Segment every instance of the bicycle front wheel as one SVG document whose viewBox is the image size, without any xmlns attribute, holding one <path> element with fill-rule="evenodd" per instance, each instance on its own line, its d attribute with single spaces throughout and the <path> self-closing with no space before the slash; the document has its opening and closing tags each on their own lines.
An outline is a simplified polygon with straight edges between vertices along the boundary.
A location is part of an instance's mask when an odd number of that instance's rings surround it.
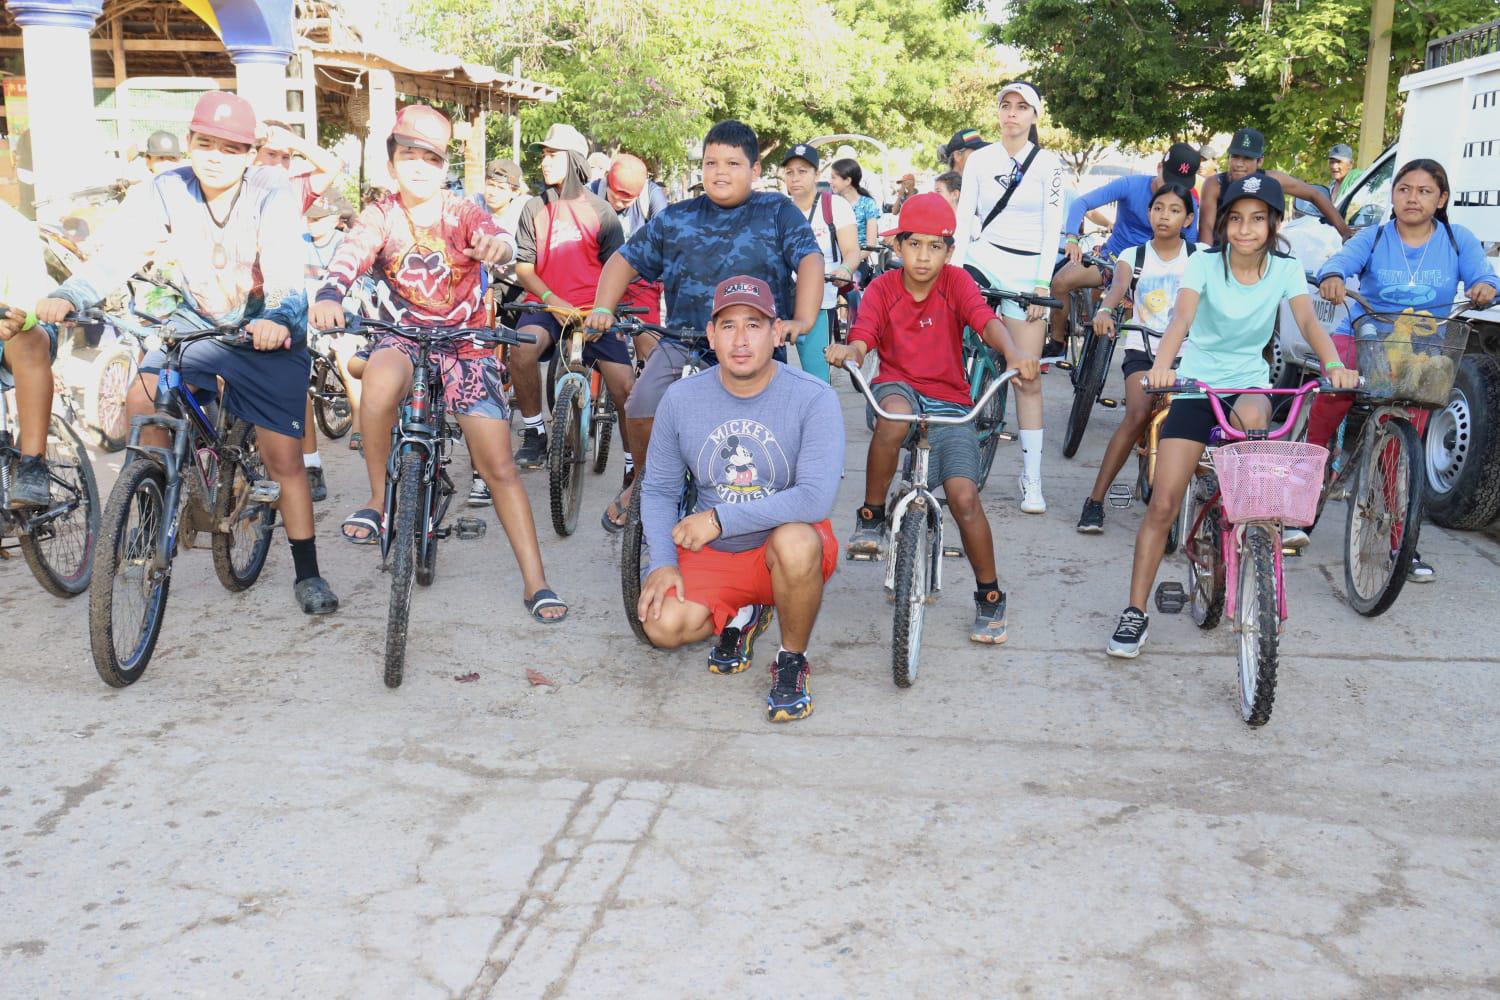
<svg viewBox="0 0 1500 1000">
<path fill-rule="evenodd" d="M 1221 509 L 1216 504 L 1200 516 L 1200 512 L 1210 501 L 1217 488 L 1210 477 L 1200 475 L 1193 478 L 1188 487 L 1179 518 L 1177 536 L 1187 569 L 1186 590 L 1193 619 L 1199 628 L 1207 630 L 1216 627 L 1222 618 L 1226 594 L 1225 568 L 1220 547 Z"/>
<path fill-rule="evenodd" d="M 1074 393 L 1064 437 L 1063 450 L 1064 457 L 1073 457 L 1079 448 L 1096 400 L 1102 391 L 1107 374 L 1107 367 L 1110 359 L 1108 345 L 1090 331 L 1085 337 L 1080 368 L 1075 372 Z"/>
<path fill-rule="evenodd" d="M 1276 687 L 1280 617 L 1278 580 L 1276 573 L 1274 543 L 1270 530 L 1258 524 L 1245 527 L 1239 558 L 1235 621 L 1238 634 L 1237 656 L 1240 686 L 1240 708 L 1242 717 L 1249 726 L 1261 726 L 1270 720 Z"/>
<path fill-rule="evenodd" d="M 329 439 L 339 439 L 350 431 L 353 421 L 353 414 L 345 382 L 336 364 L 324 358 L 314 359 L 313 392 L 315 418 L 320 429 Z"/>
<path fill-rule="evenodd" d="M 100 522 L 98 493 L 91 464 L 82 439 L 66 421 L 54 414 L 50 419 L 46 456 L 50 474 L 51 503 L 43 515 L 47 520 L 20 537 L 20 547 L 33 574 L 47 591 L 59 597 L 72 597 L 83 593 L 89 586 Z"/>
<path fill-rule="evenodd" d="M 558 535 L 566 537 L 575 531 L 581 503 L 583 466 L 585 459 L 582 446 L 582 430 L 584 415 L 584 404 L 578 383 L 570 382 L 558 393 L 549 438 L 548 466 L 549 470 L 549 495 L 553 527 Z"/>
<path fill-rule="evenodd" d="M 597 474 L 602 474 L 606 469 L 609 459 L 612 431 L 618 415 L 608 388 L 604 386 L 593 410 L 592 429 L 590 437 L 590 447 L 593 464 L 593 471 Z"/>
<path fill-rule="evenodd" d="M 1366 448 L 1355 486 L 1347 502 L 1344 554 L 1346 588 L 1351 606 L 1361 615 L 1372 617 L 1384 613 L 1401 593 L 1416 550 L 1424 504 L 1425 474 L 1419 434 L 1411 423 L 1398 416 L 1380 422 Z"/>
<path fill-rule="evenodd" d="M 910 687 L 917 677 L 925 614 L 932 584 L 933 547 L 936 543 L 924 506 L 920 501 L 909 506 L 898 533 L 896 548 L 892 665 L 894 683 L 901 688 Z"/>
<path fill-rule="evenodd" d="M 138 680 L 148 665 L 158 639 L 170 585 L 170 554 L 158 550 L 164 522 L 176 514 L 165 507 L 165 471 L 155 462 L 138 456 L 117 478 L 103 516 L 100 545 L 89 590 L 89 622 L 92 659 L 102 680 L 113 687 L 125 687 Z"/>
<path fill-rule="evenodd" d="M 975 422 L 976 432 L 981 435 L 980 448 L 980 467 L 977 488 L 982 491 L 990 474 L 1004 424 L 1004 416 L 1009 388 L 1008 384 L 999 390 L 979 413 Z M 975 387 L 976 398 L 982 396 L 997 375 L 992 367 L 986 365 L 979 385 Z"/>
<path fill-rule="evenodd" d="M 634 489 L 628 510 L 626 524 L 622 531 L 621 571 L 622 600 L 627 620 L 633 632 L 640 642 L 651 645 L 638 614 L 638 608 L 642 583 L 642 560 L 644 549 L 644 535 L 641 517 L 641 489 Z"/>
<path fill-rule="evenodd" d="M 270 547 L 275 514 L 272 505 L 251 501 L 251 494 L 257 481 L 268 477 L 257 448 L 255 427 L 236 418 L 226 432 L 218 485 L 214 492 L 212 551 L 216 574 L 225 588 L 233 593 L 246 590 L 256 582 L 264 567 Z"/>
<path fill-rule="evenodd" d="M 385 645 L 384 684 L 393 690 L 402 684 L 408 633 L 410 609 L 416 568 L 417 528 L 422 513 L 420 505 L 420 490 L 423 468 L 423 456 L 419 451 L 411 450 L 402 455 L 398 469 L 398 481 L 394 492 L 395 512 L 392 524 L 390 548 L 391 587 Z"/>
</svg>

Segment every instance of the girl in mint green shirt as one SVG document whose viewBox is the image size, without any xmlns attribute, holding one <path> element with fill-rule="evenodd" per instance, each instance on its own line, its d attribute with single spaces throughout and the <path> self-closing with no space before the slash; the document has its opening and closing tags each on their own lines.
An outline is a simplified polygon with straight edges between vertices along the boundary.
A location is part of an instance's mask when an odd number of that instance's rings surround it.
<svg viewBox="0 0 1500 1000">
<path fill-rule="evenodd" d="M 1273 334 L 1276 313 L 1282 300 L 1288 301 L 1299 327 L 1335 387 L 1352 388 L 1358 384 L 1358 374 L 1342 366 L 1330 337 L 1317 321 L 1306 288 L 1302 267 L 1295 257 L 1278 252 L 1278 228 L 1284 213 L 1284 197 L 1277 180 L 1257 173 L 1233 182 L 1227 189 L 1214 225 L 1215 251 L 1198 253 L 1189 261 L 1168 326 L 1146 380 L 1154 388 L 1170 387 L 1180 376 L 1220 388 L 1251 390 L 1268 386 L 1271 378 L 1262 354 Z M 1161 432 L 1151 500 L 1137 537 L 1129 600 L 1106 652 L 1115 657 L 1135 658 L 1145 642 L 1149 621 L 1144 608 L 1162 558 L 1170 525 L 1176 521 L 1185 490 L 1216 424 L 1209 401 L 1201 395 L 1175 397 Z M 1242 429 L 1267 428 L 1272 411 L 1268 395 L 1247 391 L 1233 398 L 1233 422 Z M 1181 348 L 1182 356 L 1178 372 L 1171 365 Z"/>
</svg>

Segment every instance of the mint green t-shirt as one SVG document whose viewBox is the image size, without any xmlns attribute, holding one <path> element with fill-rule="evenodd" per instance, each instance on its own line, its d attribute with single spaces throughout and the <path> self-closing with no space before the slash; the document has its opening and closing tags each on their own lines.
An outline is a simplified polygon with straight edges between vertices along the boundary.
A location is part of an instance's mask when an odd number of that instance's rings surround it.
<svg viewBox="0 0 1500 1000">
<path fill-rule="evenodd" d="M 1265 274 L 1253 286 L 1240 283 L 1231 272 L 1226 275 L 1223 251 L 1216 249 L 1195 254 L 1189 259 L 1179 288 L 1198 292 L 1200 299 L 1181 357 L 1179 372 L 1182 378 L 1199 380 L 1215 388 L 1254 388 L 1270 386 L 1270 371 L 1262 353 L 1272 337 L 1280 303 L 1308 294 L 1302 265 L 1294 256 L 1271 254 Z"/>
</svg>

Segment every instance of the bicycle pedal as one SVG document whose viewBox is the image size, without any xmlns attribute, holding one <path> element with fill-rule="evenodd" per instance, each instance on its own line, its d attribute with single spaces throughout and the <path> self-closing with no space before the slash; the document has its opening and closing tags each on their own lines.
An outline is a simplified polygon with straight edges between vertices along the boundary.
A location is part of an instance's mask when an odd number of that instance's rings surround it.
<svg viewBox="0 0 1500 1000">
<path fill-rule="evenodd" d="M 251 503 L 260 504 L 269 504 L 277 502 L 281 495 L 281 487 L 275 480 L 257 480 L 252 486 L 249 492 L 249 499 Z"/>
<path fill-rule="evenodd" d="M 943 549 L 943 556 L 946 558 L 960 558 L 964 556 L 964 551 L 960 545 L 945 545 Z"/>
<path fill-rule="evenodd" d="M 1131 508 L 1133 501 L 1133 493 L 1132 488 L 1124 484 L 1115 484 L 1110 486 L 1106 499 L 1111 508 L 1123 510 Z"/>
<path fill-rule="evenodd" d="M 1178 614 L 1187 606 L 1187 596 L 1181 584 L 1176 582 L 1163 582 L 1155 590 L 1155 602 L 1157 610 L 1166 614 Z"/>
<path fill-rule="evenodd" d="M 1051 366 L 1059 370 L 1071 372 L 1075 367 L 1072 362 L 1060 360 L 1051 362 Z"/>
<path fill-rule="evenodd" d="M 1100 397 L 1097 402 L 1105 408 L 1114 409 L 1118 407 L 1118 401 L 1114 399 Z"/>
<path fill-rule="evenodd" d="M 484 537 L 487 529 L 487 523 L 479 518 L 467 517 L 459 517 L 451 530 L 462 540 L 472 540 Z"/>
<path fill-rule="evenodd" d="M 1007 442 L 1013 442 L 1018 439 L 1014 433 L 1007 431 L 1002 431 L 997 433 L 996 437 L 999 440 Z"/>
</svg>

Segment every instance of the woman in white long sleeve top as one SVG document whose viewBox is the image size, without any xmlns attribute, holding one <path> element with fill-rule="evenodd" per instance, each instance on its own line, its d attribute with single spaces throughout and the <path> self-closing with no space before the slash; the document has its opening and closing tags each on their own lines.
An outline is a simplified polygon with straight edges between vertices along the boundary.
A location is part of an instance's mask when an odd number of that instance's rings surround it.
<svg viewBox="0 0 1500 1000">
<path fill-rule="evenodd" d="M 1001 140 L 972 153 L 965 166 L 958 208 L 953 265 L 964 267 L 982 285 L 1047 296 L 1064 219 L 1064 175 L 1061 162 L 1054 152 L 1036 147 L 1036 127 L 1043 105 L 1033 86 L 1018 81 L 1007 85 L 999 94 Z M 1046 508 L 1041 489 L 1041 467 L 1043 415 L 1040 379 L 1024 382 L 1013 382 L 1023 455 L 1021 510 L 1041 514 Z M 1040 354 L 1045 338 L 1046 309 L 1034 306 L 1024 311 L 1007 300 L 1000 313 L 1019 349 L 1035 357 Z M 1018 185 L 1001 212 L 989 218 L 1012 184 Z"/>
</svg>

